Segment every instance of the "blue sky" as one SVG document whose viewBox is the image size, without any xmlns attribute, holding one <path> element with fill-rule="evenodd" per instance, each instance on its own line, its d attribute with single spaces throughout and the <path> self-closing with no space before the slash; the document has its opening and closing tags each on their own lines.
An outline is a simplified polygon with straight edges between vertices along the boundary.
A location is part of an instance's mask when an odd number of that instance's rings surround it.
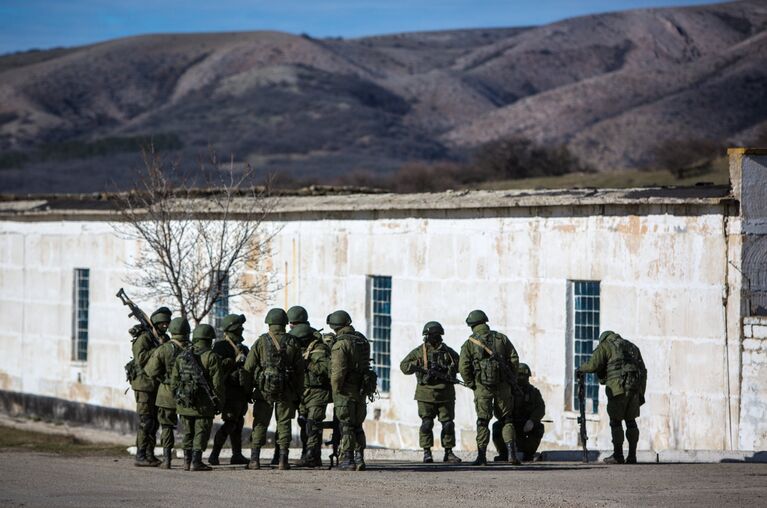
<svg viewBox="0 0 767 508">
<path fill-rule="evenodd" d="M 538 0 L 534 1 L 500 0 L 271 0 L 0 0 L 0 54 L 27 49 L 78 45 L 131 35 L 150 33 L 219 31 L 244 31 L 266 29 L 309 34 L 313 36 L 339 36 L 350 37 L 408 31 L 485 27 L 537 25 L 584 14 L 638 8 L 690 5 L 718 2 L 709 0 Z"/>
</svg>

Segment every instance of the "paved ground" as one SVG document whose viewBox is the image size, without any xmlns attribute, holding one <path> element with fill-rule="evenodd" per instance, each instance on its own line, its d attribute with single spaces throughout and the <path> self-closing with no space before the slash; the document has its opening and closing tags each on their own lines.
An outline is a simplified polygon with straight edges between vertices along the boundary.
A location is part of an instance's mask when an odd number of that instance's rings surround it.
<svg viewBox="0 0 767 508">
<path fill-rule="evenodd" d="M 0 506 L 174 506 L 185 505 L 232 506 L 248 505 L 282 507 L 303 505 L 356 507 L 361 506 L 460 506 L 475 507 L 522 503 L 535 506 L 616 506 L 748 506 L 767 506 L 767 464 L 652 464 L 608 467 L 596 464 L 543 463 L 517 468 L 496 465 L 481 469 L 458 465 L 453 467 L 393 462 L 370 464 L 370 471 L 358 473 L 320 470 L 273 470 L 249 471 L 239 467 L 221 466 L 211 473 L 186 473 L 177 466 L 171 471 L 133 467 L 130 456 L 62 456 L 10 450 L 0 452 Z"/>
</svg>

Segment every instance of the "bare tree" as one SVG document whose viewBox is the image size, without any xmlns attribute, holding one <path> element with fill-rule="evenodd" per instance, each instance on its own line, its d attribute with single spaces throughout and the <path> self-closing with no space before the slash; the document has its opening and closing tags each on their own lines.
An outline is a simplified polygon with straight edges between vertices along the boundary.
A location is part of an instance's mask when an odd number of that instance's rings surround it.
<svg viewBox="0 0 767 508">
<path fill-rule="evenodd" d="M 194 178 L 183 175 L 177 162 L 167 162 L 151 147 L 142 150 L 145 171 L 133 191 L 118 195 L 118 206 L 122 221 L 113 226 L 124 237 L 139 241 L 141 251 L 137 260 L 132 263 L 129 283 L 143 289 L 145 296 L 163 300 L 174 299 L 182 315 L 198 324 L 208 315 L 219 298 L 241 297 L 253 301 L 266 301 L 269 295 L 277 289 L 274 278 L 269 271 L 260 269 L 270 254 L 270 242 L 279 230 L 265 226 L 265 219 L 277 204 L 277 198 L 270 193 L 270 185 L 252 187 L 254 172 L 251 166 L 238 167 L 231 161 L 222 164 L 212 154 L 210 162 L 201 164 Z M 194 182 L 206 182 L 204 190 Z"/>
</svg>

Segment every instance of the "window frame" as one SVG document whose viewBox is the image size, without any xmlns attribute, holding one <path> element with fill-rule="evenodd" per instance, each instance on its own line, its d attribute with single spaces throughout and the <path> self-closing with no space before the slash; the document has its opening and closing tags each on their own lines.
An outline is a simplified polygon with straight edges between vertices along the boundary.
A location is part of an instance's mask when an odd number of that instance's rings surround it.
<svg viewBox="0 0 767 508">
<path fill-rule="evenodd" d="M 71 347 L 71 361 L 81 363 L 87 362 L 88 358 L 89 332 L 90 283 L 90 268 L 73 268 L 73 275 L 72 298 L 72 324 Z M 83 288 L 83 280 L 85 284 Z M 84 323 L 84 327 L 80 326 Z"/>
<path fill-rule="evenodd" d="M 391 329 L 392 315 L 391 311 L 392 297 L 392 277 L 384 275 L 368 275 L 366 286 L 366 301 L 367 335 L 371 345 L 371 366 L 378 376 L 379 389 L 382 396 L 387 396 L 391 391 Z M 378 336 L 379 332 L 383 332 L 383 337 Z M 388 312 L 380 312 L 384 309 Z"/>
<path fill-rule="evenodd" d="M 601 323 L 601 281 L 576 279 L 567 281 L 567 291 L 566 304 L 567 308 L 566 345 L 566 370 L 565 409 L 568 411 L 579 412 L 577 397 L 577 380 L 575 376 L 575 371 L 579 365 L 588 360 L 598 344 L 598 340 Z M 586 374 L 586 384 L 587 414 L 596 415 L 599 409 L 599 384 L 595 374 Z M 591 335 L 591 351 L 583 352 L 583 345 L 589 342 L 581 337 L 585 332 Z M 582 284 L 591 284 L 589 291 L 578 294 L 576 290 Z M 583 299 L 581 304 L 584 308 L 579 308 L 579 299 Z M 579 312 L 584 316 L 579 318 Z"/>
<path fill-rule="evenodd" d="M 215 299 L 209 313 L 209 323 L 218 335 L 224 317 L 229 314 L 229 274 L 223 271 L 214 271 L 211 275 L 211 294 L 215 288 L 217 278 L 220 273 L 224 273 L 224 277 L 222 283 L 222 295 Z"/>
</svg>

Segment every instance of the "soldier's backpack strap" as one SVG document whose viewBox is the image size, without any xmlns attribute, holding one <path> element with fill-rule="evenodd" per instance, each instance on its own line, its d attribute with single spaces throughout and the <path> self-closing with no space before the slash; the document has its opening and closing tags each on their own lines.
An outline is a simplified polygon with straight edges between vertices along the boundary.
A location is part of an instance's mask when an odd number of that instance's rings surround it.
<svg viewBox="0 0 767 508">
<path fill-rule="evenodd" d="M 427 354 L 426 343 L 422 344 L 423 368 L 428 369 L 428 358 Z"/>
<path fill-rule="evenodd" d="M 492 356 L 495 352 L 489 348 L 482 342 L 474 338 L 473 334 L 472 336 L 470 336 L 468 340 L 477 345 L 483 348 L 488 354 Z"/>
<path fill-rule="evenodd" d="M 182 350 L 184 349 L 184 345 L 177 340 L 172 338 L 169 341 L 177 347 Z"/>
<path fill-rule="evenodd" d="M 319 341 L 319 339 L 314 339 L 309 345 L 307 348 L 306 352 L 304 353 L 303 357 L 306 361 L 310 355 Z"/>
<path fill-rule="evenodd" d="M 225 339 L 232 348 L 236 359 L 239 354 L 240 354 L 240 350 L 238 346 L 228 337 L 225 334 Z"/>
<path fill-rule="evenodd" d="M 281 352 L 282 350 L 281 346 L 279 342 L 275 336 L 270 332 L 266 333 L 270 338 L 274 346 L 278 352 Z"/>
</svg>

